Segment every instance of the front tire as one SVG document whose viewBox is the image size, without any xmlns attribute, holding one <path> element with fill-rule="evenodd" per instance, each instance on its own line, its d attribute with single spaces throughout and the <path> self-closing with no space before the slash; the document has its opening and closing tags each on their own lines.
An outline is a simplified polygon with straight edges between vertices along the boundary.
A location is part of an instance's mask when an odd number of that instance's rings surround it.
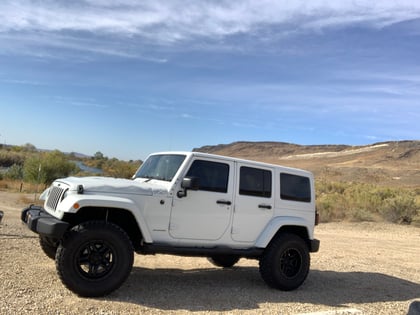
<svg viewBox="0 0 420 315">
<path fill-rule="evenodd" d="M 80 296 L 89 297 L 95 297 L 107 295 L 121 286 L 131 272 L 134 259 L 134 254 L 132 244 L 126 233 L 118 226 L 112 223 L 108 223 L 103 221 L 89 221 L 80 224 L 72 228 L 65 236 L 57 250 L 56 259 L 56 268 L 59 276 L 63 284 L 69 289 Z"/>
<path fill-rule="evenodd" d="M 265 251 L 259 262 L 260 273 L 264 281 L 271 287 L 285 291 L 293 290 L 299 287 L 305 280 L 309 272 L 310 260 L 309 250 L 305 241 L 299 236 L 292 234 L 284 233 L 275 238 L 270 244 Z"/>
</svg>

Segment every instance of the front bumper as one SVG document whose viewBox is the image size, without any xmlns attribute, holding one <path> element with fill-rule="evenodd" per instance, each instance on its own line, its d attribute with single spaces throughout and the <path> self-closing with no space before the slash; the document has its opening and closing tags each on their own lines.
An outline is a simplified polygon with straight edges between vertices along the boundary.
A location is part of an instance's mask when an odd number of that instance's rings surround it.
<svg viewBox="0 0 420 315">
<path fill-rule="evenodd" d="M 69 228 L 69 223 L 60 220 L 47 213 L 43 208 L 39 206 L 32 205 L 22 211 L 21 218 L 22 222 L 26 224 L 29 229 L 38 234 L 56 239 L 61 239 L 64 234 Z"/>
<path fill-rule="evenodd" d="M 320 241 L 317 239 L 312 239 L 314 240 L 310 240 L 310 252 L 318 252 L 319 250 L 320 245 Z"/>
</svg>

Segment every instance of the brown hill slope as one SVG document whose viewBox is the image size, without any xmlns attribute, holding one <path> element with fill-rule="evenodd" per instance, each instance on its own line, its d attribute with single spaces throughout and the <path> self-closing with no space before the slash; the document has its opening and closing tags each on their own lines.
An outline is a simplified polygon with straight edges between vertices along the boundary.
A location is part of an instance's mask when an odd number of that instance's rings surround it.
<svg viewBox="0 0 420 315">
<path fill-rule="evenodd" d="M 194 151 L 206 152 L 221 155 L 230 156 L 307 169 L 315 173 L 317 179 L 324 179 L 338 181 L 346 181 L 361 182 L 400 187 L 420 187 L 420 141 L 399 141 L 397 142 L 385 142 L 362 146 L 334 145 L 301 145 L 279 142 L 236 142 L 231 144 L 212 146 L 206 146 L 194 149 Z"/>
</svg>

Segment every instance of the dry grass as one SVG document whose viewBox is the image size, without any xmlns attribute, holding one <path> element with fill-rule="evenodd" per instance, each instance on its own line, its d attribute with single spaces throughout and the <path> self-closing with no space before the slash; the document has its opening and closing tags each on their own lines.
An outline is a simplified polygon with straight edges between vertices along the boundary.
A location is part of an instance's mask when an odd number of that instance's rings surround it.
<svg viewBox="0 0 420 315">
<path fill-rule="evenodd" d="M 0 180 L 0 190 L 13 192 L 32 193 L 36 193 L 36 192 L 40 193 L 45 189 L 45 185 L 43 184 L 37 184 L 26 182 L 19 180 L 4 179 Z"/>
</svg>

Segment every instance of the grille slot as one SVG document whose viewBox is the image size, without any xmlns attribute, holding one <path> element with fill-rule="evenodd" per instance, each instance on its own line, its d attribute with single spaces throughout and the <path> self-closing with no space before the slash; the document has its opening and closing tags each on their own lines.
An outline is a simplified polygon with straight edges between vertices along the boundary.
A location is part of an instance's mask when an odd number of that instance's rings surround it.
<svg viewBox="0 0 420 315">
<path fill-rule="evenodd" d="M 48 197 L 48 199 L 46 205 L 50 208 L 56 210 L 56 208 L 65 190 L 59 187 L 53 186 L 55 187 L 52 187 L 51 191 Z"/>
</svg>

